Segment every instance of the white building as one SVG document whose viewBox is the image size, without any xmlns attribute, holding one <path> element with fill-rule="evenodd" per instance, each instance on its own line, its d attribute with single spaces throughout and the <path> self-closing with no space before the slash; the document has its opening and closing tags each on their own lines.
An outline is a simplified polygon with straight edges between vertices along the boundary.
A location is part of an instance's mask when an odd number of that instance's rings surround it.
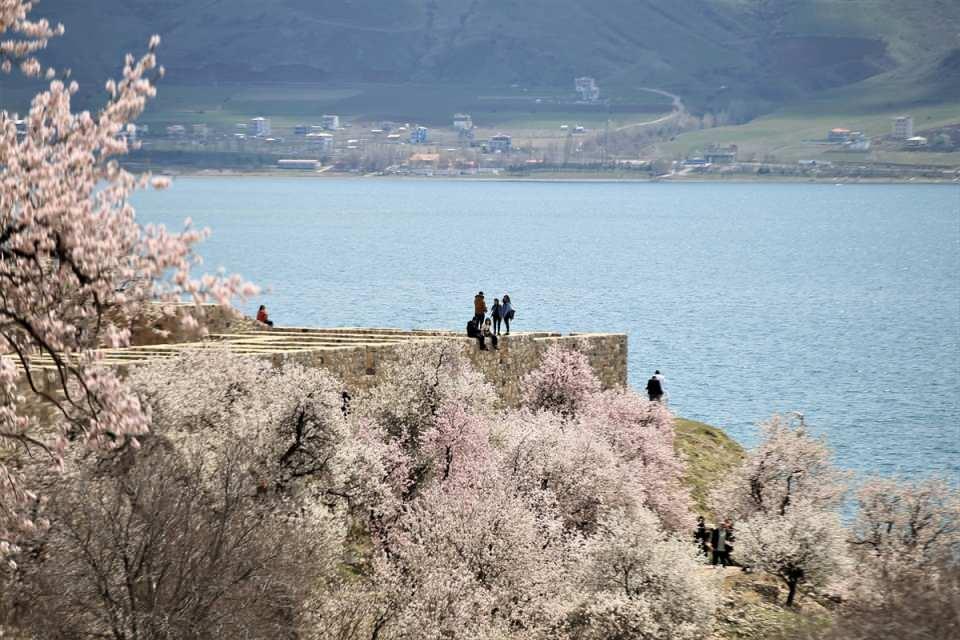
<svg viewBox="0 0 960 640">
<path fill-rule="evenodd" d="M 306 140 L 317 147 L 317 150 L 321 153 L 331 153 L 334 149 L 334 135 L 327 133 L 311 133 L 306 135 Z"/>
<path fill-rule="evenodd" d="M 599 87 L 593 77 L 579 77 L 575 79 L 575 89 L 581 101 L 588 102 L 595 102 L 599 101 L 600 95 Z"/>
<path fill-rule="evenodd" d="M 896 139 L 906 140 L 914 136 L 914 124 L 912 116 L 901 116 L 893 119 L 892 132 L 892 137 Z"/>
<path fill-rule="evenodd" d="M 340 129 L 340 120 L 338 115 L 328 114 L 324 114 L 321 119 L 321 122 L 324 129 L 328 131 L 334 131 Z"/>
<path fill-rule="evenodd" d="M 454 115 L 453 124 L 454 129 L 458 131 L 468 131 L 473 129 L 473 123 L 471 115 L 467 114 L 459 113 Z"/>
<path fill-rule="evenodd" d="M 504 134 L 498 134 L 490 138 L 488 145 L 489 151 L 494 152 L 509 153 L 512 149 L 512 140 L 511 136 Z"/>
<path fill-rule="evenodd" d="M 278 161 L 278 167 L 282 169 L 305 170 L 316 170 L 319 164 L 317 160 L 309 159 L 282 159 Z"/>
<path fill-rule="evenodd" d="M 252 135 L 258 137 L 268 137 L 271 133 L 271 123 L 269 118 L 261 117 L 256 117 L 251 120 L 249 130 Z"/>
</svg>

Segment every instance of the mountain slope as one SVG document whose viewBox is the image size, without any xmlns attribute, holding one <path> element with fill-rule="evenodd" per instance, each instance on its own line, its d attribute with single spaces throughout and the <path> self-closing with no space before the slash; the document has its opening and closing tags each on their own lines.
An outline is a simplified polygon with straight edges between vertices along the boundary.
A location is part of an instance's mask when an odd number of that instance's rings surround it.
<svg viewBox="0 0 960 640">
<path fill-rule="evenodd" d="M 366 82 L 469 83 L 488 86 L 570 87 L 575 75 L 594 75 L 610 93 L 628 87 L 659 86 L 684 94 L 692 105 L 714 99 L 721 86 L 724 98 L 776 102 L 817 91 L 851 84 L 879 74 L 920 67 L 932 69 L 959 45 L 960 3 L 949 0 L 709 0 L 466 0 L 96 0 L 42 0 L 35 13 L 64 22 L 68 34 L 46 52 L 51 63 L 77 68 L 80 79 L 98 81 L 115 71 L 125 51 L 140 51 L 151 33 L 163 35 L 162 61 L 170 71 L 168 82 L 177 84 L 229 82 Z"/>
</svg>

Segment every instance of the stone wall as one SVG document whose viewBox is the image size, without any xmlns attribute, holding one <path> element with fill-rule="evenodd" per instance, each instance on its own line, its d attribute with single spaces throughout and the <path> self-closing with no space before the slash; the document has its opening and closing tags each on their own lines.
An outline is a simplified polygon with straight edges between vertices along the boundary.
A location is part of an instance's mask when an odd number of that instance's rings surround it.
<svg viewBox="0 0 960 640">
<path fill-rule="evenodd" d="M 499 351 L 480 351 L 473 340 L 467 345 L 466 352 L 473 364 L 497 389 L 500 396 L 509 404 L 517 405 L 521 398 L 520 383 L 523 377 L 538 367 L 546 350 L 552 345 L 557 344 L 581 351 L 587 356 L 604 389 L 625 388 L 627 384 L 627 336 L 623 334 L 587 334 L 563 336 L 559 334 L 528 334 L 505 337 L 501 342 Z"/>
<path fill-rule="evenodd" d="M 134 345 L 127 348 L 101 350 L 102 363 L 125 371 L 153 360 L 171 357 L 186 349 L 224 348 L 238 354 L 266 358 L 278 366 L 285 362 L 296 362 L 309 367 L 323 367 L 343 381 L 348 389 L 361 390 L 380 383 L 387 364 L 400 358 L 404 352 L 419 344 L 440 341 L 458 346 L 472 363 L 496 389 L 506 403 L 516 405 L 521 399 L 521 380 L 540 365 L 543 355 L 551 345 L 558 344 L 579 350 L 587 356 L 604 388 L 624 388 L 627 383 L 627 338 L 625 334 L 595 334 L 517 333 L 500 338 L 499 350 L 480 351 L 476 341 L 461 334 L 442 331 L 405 331 L 394 329 L 345 328 L 327 329 L 285 327 L 272 329 L 218 312 L 205 319 L 215 321 L 207 339 L 197 340 L 176 329 L 176 319 L 182 311 L 151 318 L 134 337 Z M 52 361 L 40 355 L 32 366 L 39 379 L 54 391 L 58 382 Z M 159 337 L 153 329 L 170 330 L 169 335 Z"/>
<path fill-rule="evenodd" d="M 425 340 L 438 340 L 459 345 L 474 367 L 495 386 L 501 398 L 508 404 L 517 405 L 521 398 L 521 379 L 540 365 L 543 355 L 551 345 L 558 344 L 580 351 L 586 355 L 605 389 L 627 387 L 627 336 L 623 334 L 574 334 L 566 336 L 549 333 L 518 333 L 501 339 L 498 350 L 480 351 L 475 340 L 458 335 L 442 332 L 396 332 L 412 339 L 390 344 L 358 344 L 335 349 L 288 353 L 277 353 L 270 356 L 276 364 L 291 360 L 309 366 L 323 367 L 343 381 L 348 388 L 358 390 L 373 386 L 381 381 L 385 363 L 395 361 L 421 337 Z M 389 330 L 367 330 L 381 332 Z"/>
</svg>

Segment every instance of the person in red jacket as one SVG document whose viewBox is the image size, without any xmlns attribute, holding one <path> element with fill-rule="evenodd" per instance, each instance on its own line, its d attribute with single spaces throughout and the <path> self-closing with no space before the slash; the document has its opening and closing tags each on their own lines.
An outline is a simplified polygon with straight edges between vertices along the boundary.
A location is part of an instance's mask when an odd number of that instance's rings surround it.
<svg viewBox="0 0 960 640">
<path fill-rule="evenodd" d="M 274 323 L 270 320 L 265 305 L 260 305 L 256 318 L 257 321 L 268 326 L 273 327 Z"/>
</svg>

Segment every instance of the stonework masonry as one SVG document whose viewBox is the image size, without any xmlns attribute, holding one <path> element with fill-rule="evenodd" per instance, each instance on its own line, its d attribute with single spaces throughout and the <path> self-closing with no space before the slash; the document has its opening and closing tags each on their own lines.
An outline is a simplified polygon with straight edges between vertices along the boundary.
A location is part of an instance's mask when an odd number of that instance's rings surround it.
<svg viewBox="0 0 960 640">
<path fill-rule="evenodd" d="M 202 321 L 209 327 L 210 335 L 202 341 L 178 330 L 180 311 L 161 314 L 150 320 L 152 326 L 170 332 L 161 338 L 142 329 L 134 332 L 134 345 L 123 349 L 106 349 L 102 351 L 103 363 L 123 370 L 160 358 L 170 357 L 186 349 L 224 348 L 239 354 L 268 358 L 276 367 L 288 361 L 327 369 L 349 389 L 359 391 L 381 382 L 385 364 L 398 359 L 411 345 L 440 341 L 459 346 L 474 366 L 494 386 L 505 403 L 516 406 L 521 398 L 521 379 L 540 365 L 543 355 L 550 346 L 556 344 L 578 350 L 586 355 L 604 388 L 624 388 L 627 383 L 627 338 L 626 334 L 602 333 L 562 335 L 558 333 L 535 332 L 517 333 L 501 337 L 499 350 L 480 351 L 476 341 L 461 334 L 442 331 L 406 331 L 394 329 L 350 328 L 268 328 L 224 311 L 208 308 Z M 36 367 L 49 369 L 48 376 L 54 381 L 52 363 L 41 358 L 33 363 Z"/>
<path fill-rule="evenodd" d="M 420 342 L 419 338 L 443 341 L 458 344 L 476 369 L 494 386 L 506 404 L 517 405 L 521 398 L 521 379 L 540 365 L 543 355 L 550 346 L 556 344 L 578 350 L 587 355 L 604 388 L 624 388 L 627 383 L 627 338 L 625 334 L 579 334 L 565 336 L 553 333 L 519 333 L 501 338 L 499 350 L 480 351 L 476 341 L 459 335 L 436 332 L 409 332 L 410 339 L 390 344 L 376 345 L 362 344 L 333 351 L 315 351 L 293 355 L 293 359 L 306 365 L 326 368 L 343 381 L 348 388 L 363 389 L 380 383 L 385 363 L 397 360 L 412 342 Z M 287 357 L 275 357 L 278 363 Z M 382 332 L 387 330 L 368 330 Z"/>
</svg>

